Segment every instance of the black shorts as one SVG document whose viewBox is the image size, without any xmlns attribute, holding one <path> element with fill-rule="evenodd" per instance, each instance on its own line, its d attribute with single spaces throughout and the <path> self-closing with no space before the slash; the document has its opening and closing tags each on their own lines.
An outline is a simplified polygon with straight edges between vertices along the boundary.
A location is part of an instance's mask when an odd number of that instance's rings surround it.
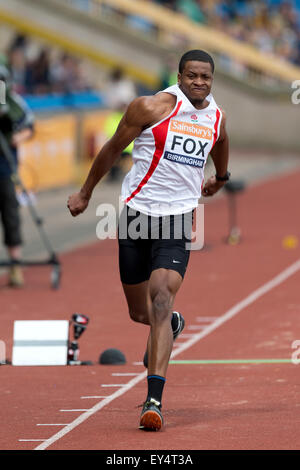
<svg viewBox="0 0 300 470">
<path fill-rule="evenodd" d="M 148 216 L 125 206 L 120 216 L 118 231 L 119 253 L 119 266 L 121 281 L 125 284 L 136 284 L 149 280 L 151 274 L 153 270 L 161 268 L 170 269 L 176 271 L 184 278 L 189 259 L 190 252 L 189 247 L 191 236 L 193 217 L 193 211 L 185 214 L 158 217 Z"/>
<path fill-rule="evenodd" d="M 3 228 L 3 240 L 5 245 L 9 247 L 19 246 L 22 242 L 20 230 L 19 204 L 16 197 L 15 187 L 10 177 L 0 178 L 0 210 Z"/>
</svg>

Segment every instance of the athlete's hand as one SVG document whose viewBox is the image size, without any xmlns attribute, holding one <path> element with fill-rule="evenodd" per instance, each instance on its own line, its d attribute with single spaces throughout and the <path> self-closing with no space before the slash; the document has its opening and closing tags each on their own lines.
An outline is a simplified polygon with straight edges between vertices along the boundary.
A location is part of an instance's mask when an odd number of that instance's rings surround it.
<svg viewBox="0 0 300 470">
<path fill-rule="evenodd" d="M 67 207 L 69 208 L 70 212 L 74 217 L 82 213 L 87 208 L 89 201 L 89 199 L 85 197 L 79 192 L 72 195 L 68 197 Z"/>
<path fill-rule="evenodd" d="M 207 181 L 202 190 L 202 195 L 205 197 L 211 196 L 213 195 L 220 189 L 224 186 L 225 182 L 216 180 L 215 176 L 211 176 Z"/>
</svg>

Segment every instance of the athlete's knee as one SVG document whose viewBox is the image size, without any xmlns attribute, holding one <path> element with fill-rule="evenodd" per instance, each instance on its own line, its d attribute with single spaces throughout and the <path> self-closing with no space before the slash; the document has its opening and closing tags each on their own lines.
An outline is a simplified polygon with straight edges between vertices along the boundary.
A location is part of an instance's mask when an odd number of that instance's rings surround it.
<svg viewBox="0 0 300 470">
<path fill-rule="evenodd" d="M 148 312 L 147 314 L 147 312 L 139 311 L 135 309 L 129 309 L 129 314 L 131 319 L 136 322 L 145 324 L 149 324 Z"/>
<path fill-rule="evenodd" d="M 166 319 L 171 313 L 172 293 L 167 286 L 161 286 L 154 295 L 152 299 L 152 312 L 154 321 L 162 321 Z"/>
</svg>

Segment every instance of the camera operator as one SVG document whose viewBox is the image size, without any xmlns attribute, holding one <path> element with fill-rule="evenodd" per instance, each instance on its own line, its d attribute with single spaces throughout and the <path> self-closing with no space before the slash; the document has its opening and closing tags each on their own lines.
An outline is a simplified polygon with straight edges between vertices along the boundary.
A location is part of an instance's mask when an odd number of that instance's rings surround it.
<svg viewBox="0 0 300 470">
<path fill-rule="evenodd" d="M 9 271 L 9 285 L 12 287 L 22 287 L 24 283 L 23 273 L 20 265 L 22 240 L 21 235 L 21 223 L 19 211 L 19 204 L 16 195 L 14 180 L 14 174 L 16 174 L 18 167 L 18 146 L 33 135 L 34 123 L 34 116 L 21 96 L 13 92 L 11 88 L 10 73 L 8 67 L 3 62 L 0 66 L 0 80 L 5 83 L 5 104 L 0 104 L 0 211 L 3 229 L 3 241 L 8 253 L 11 263 Z M 9 153 L 5 147 L 9 147 Z"/>
</svg>

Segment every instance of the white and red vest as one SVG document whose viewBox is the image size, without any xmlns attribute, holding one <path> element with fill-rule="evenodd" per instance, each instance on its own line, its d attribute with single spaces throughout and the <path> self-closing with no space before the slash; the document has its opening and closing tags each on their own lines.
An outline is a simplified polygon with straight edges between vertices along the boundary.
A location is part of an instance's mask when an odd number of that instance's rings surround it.
<svg viewBox="0 0 300 470">
<path fill-rule="evenodd" d="M 197 207 L 204 179 L 204 168 L 210 151 L 219 137 L 222 113 L 211 94 L 207 97 L 209 104 L 206 108 L 200 110 L 196 109 L 176 84 L 162 91 L 175 95 L 177 99 L 175 107 L 169 116 L 143 131 L 135 140 L 132 154 L 133 165 L 123 181 L 121 195 L 122 201 L 130 207 L 145 214 L 155 216 L 162 216 L 186 213 Z"/>
</svg>

